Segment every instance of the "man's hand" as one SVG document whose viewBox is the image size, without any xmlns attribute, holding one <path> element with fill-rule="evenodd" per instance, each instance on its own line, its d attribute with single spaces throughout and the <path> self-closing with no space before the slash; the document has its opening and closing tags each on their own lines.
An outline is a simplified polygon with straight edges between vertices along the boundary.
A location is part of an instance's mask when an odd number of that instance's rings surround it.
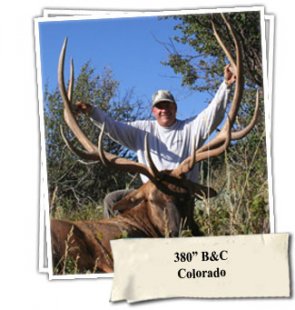
<svg viewBox="0 0 295 310">
<path fill-rule="evenodd" d="M 75 109 L 77 113 L 80 113 L 81 112 L 85 114 L 90 115 L 92 111 L 93 107 L 93 106 L 84 102 L 80 101 L 78 101 L 77 103 L 76 101 Z"/>
<path fill-rule="evenodd" d="M 229 64 L 225 66 L 224 71 L 224 78 L 227 85 L 230 86 L 234 83 L 236 79 L 236 74 L 235 76 L 234 70 L 231 66 L 231 64 L 230 66 Z"/>
</svg>

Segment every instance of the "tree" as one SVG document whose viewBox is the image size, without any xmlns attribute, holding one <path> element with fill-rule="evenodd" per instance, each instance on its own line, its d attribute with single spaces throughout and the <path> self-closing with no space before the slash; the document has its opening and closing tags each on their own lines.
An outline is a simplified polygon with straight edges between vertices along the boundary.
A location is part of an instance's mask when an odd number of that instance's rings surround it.
<svg viewBox="0 0 295 310">
<path fill-rule="evenodd" d="M 60 94 L 57 88 L 50 93 L 47 86 L 45 90 L 44 103 L 45 133 L 48 177 L 48 187 L 50 199 L 50 207 L 55 216 L 62 216 L 66 211 L 68 219 L 76 216 L 74 211 L 79 209 L 79 219 L 83 216 L 81 209 L 85 210 L 85 217 L 89 217 L 88 211 L 92 208 L 91 215 L 92 217 L 93 206 L 99 205 L 107 192 L 120 188 L 125 188 L 131 182 L 138 182 L 138 179 L 133 179 L 130 175 L 107 169 L 103 165 L 95 163 L 91 165 L 83 163 L 74 155 L 69 151 L 61 137 L 60 130 L 60 126 L 64 124 L 63 117 L 63 106 Z M 102 110 L 107 112 L 113 118 L 120 121 L 131 121 L 138 118 L 138 115 L 144 116 L 142 108 L 142 103 L 138 101 L 131 103 L 134 99 L 132 90 L 127 91 L 123 97 L 119 97 L 119 83 L 113 79 L 111 69 L 105 69 L 101 75 L 96 75 L 94 70 L 88 61 L 82 68 L 75 82 L 72 103 L 81 100 L 99 106 Z M 78 121 L 83 129 L 91 140 L 95 141 L 99 134 L 99 129 L 86 117 L 82 115 L 77 115 Z M 109 138 L 104 138 L 104 148 L 109 152 L 135 158 L 135 154 L 129 151 L 125 148 L 113 142 Z M 65 128 L 66 134 L 71 138 L 71 134 Z"/>
<path fill-rule="evenodd" d="M 171 17 L 180 22 L 174 27 L 177 34 L 172 38 L 176 44 L 169 44 L 170 55 L 168 61 L 163 63 L 172 67 L 176 73 L 182 74 L 182 85 L 190 87 L 195 90 L 202 91 L 215 90 L 220 81 L 220 72 L 222 72 L 226 60 L 224 54 L 216 40 L 213 34 L 212 25 L 212 20 L 216 25 L 219 33 L 226 45 L 233 51 L 233 43 L 226 27 L 225 26 L 220 14 L 207 14 L 203 15 L 184 15 Z M 226 13 L 234 28 L 241 43 L 244 57 L 244 71 L 246 79 L 246 85 L 252 86 L 256 85 L 262 88 L 263 82 L 261 48 L 260 16 L 259 12 Z M 176 45 L 186 45 L 187 49 L 195 52 L 193 54 L 185 55 L 178 52 Z"/>
</svg>

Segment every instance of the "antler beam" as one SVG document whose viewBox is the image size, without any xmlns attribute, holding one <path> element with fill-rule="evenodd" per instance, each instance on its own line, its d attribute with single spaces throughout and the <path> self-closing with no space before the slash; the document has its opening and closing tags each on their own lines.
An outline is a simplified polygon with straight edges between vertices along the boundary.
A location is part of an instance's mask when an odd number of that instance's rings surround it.
<svg viewBox="0 0 295 310">
<path fill-rule="evenodd" d="M 71 69 L 69 86 L 67 93 L 64 81 L 64 65 L 67 42 L 65 38 L 60 55 L 58 69 L 58 83 L 64 106 L 64 118 L 66 123 L 74 135 L 78 140 L 85 150 L 80 150 L 74 146 L 72 142 L 67 139 L 62 130 L 62 136 L 70 150 L 83 159 L 95 161 L 100 161 L 106 165 L 115 167 L 119 169 L 133 173 L 140 173 L 152 180 L 156 178 L 153 171 L 146 166 L 140 163 L 134 162 L 125 158 L 122 158 L 104 151 L 101 146 L 102 144 L 102 139 L 103 129 L 99 139 L 99 145 L 98 147 L 93 144 L 79 126 L 72 111 L 71 104 L 74 80 L 74 68 L 72 60 L 71 63 Z"/>
<path fill-rule="evenodd" d="M 224 152 L 227 148 L 229 146 L 230 140 L 236 140 L 245 137 L 251 130 L 254 126 L 256 122 L 258 114 L 258 106 L 259 102 L 258 91 L 257 94 L 255 111 L 251 121 L 243 130 L 236 132 L 232 132 L 232 127 L 235 121 L 240 105 L 242 97 L 244 85 L 243 72 L 241 47 L 234 30 L 230 23 L 222 13 L 221 16 L 234 42 L 236 61 L 234 59 L 229 50 L 222 40 L 216 29 L 214 21 L 212 19 L 212 28 L 215 37 L 230 62 L 236 77 L 235 89 L 231 106 L 227 116 L 227 120 L 219 133 L 210 141 L 197 150 L 191 156 L 187 158 L 173 171 L 173 175 L 177 176 L 177 175 L 181 176 L 189 172 L 193 167 L 192 162 L 197 163 L 206 159 L 218 156 Z"/>
</svg>

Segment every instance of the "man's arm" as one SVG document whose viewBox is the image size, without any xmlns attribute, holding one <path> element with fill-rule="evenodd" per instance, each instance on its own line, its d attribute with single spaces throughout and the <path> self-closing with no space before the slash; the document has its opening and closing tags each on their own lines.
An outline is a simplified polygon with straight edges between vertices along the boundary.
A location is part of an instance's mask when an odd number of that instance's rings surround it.
<svg viewBox="0 0 295 310">
<path fill-rule="evenodd" d="M 132 150 L 137 151 L 138 146 L 137 140 L 138 142 L 139 135 L 142 135 L 142 132 L 138 129 L 134 127 L 129 124 L 121 122 L 114 120 L 110 117 L 105 112 L 100 109 L 89 104 L 84 102 L 76 102 L 76 110 L 78 113 L 81 112 L 86 115 L 88 115 L 95 125 L 101 128 L 102 124 L 105 123 L 105 130 L 106 134 L 108 134 L 110 138 L 116 142 L 125 146 Z"/>
<path fill-rule="evenodd" d="M 226 65 L 224 69 L 224 79 L 213 99 L 206 109 L 205 109 L 193 120 L 192 127 L 193 133 L 197 135 L 197 147 L 199 147 L 217 127 L 222 121 L 225 113 L 229 95 L 230 89 L 236 79 L 236 77 L 230 65 Z"/>
</svg>

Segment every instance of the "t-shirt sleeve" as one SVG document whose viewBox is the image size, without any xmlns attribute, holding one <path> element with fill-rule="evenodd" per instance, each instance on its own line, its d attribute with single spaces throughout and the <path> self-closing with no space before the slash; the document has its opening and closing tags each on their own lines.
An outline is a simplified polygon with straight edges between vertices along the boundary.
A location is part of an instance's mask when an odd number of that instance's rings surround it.
<svg viewBox="0 0 295 310">
<path fill-rule="evenodd" d="M 111 139 L 120 144 L 132 150 L 137 151 L 139 144 L 142 140 L 144 136 L 144 131 L 136 125 L 136 122 L 127 123 L 114 120 L 110 117 L 103 111 L 95 106 L 90 116 L 91 120 L 93 121 L 95 125 L 101 128 L 102 124 L 105 123 L 105 132 Z"/>
<path fill-rule="evenodd" d="M 190 120 L 191 131 L 192 130 L 194 134 L 198 135 L 199 139 L 198 140 L 198 145 L 202 144 L 217 127 L 222 121 L 225 113 L 229 95 L 230 90 L 224 81 L 220 86 L 216 94 L 211 102 L 206 109 L 205 109 L 199 114 L 195 117 Z"/>
</svg>

